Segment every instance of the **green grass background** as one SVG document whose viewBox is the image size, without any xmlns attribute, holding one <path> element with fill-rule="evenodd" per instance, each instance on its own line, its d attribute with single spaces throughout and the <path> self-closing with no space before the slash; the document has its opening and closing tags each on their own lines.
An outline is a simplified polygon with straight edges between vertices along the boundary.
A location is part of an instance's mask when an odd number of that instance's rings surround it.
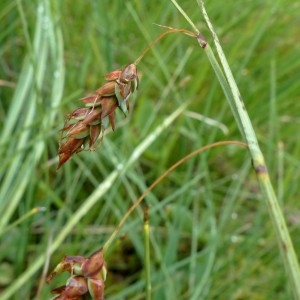
<svg viewBox="0 0 300 300">
<path fill-rule="evenodd" d="M 0 6 L 0 230 L 0 286 L 2 294 L 7 292 L 13 285 L 47 249 L 88 198 L 121 163 L 126 163 L 136 148 L 182 104 L 190 103 L 184 110 L 113 183 L 107 191 L 74 227 L 50 258 L 50 270 L 66 255 L 88 255 L 103 245 L 129 207 L 154 180 L 176 161 L 197 148 L 219 140 L 241 140 L 240 135 L 224 96 L 206 57 L 195 40 L 182 34 L 169 34 L 150 51 L 139 64 L 140 88 L 131 100 L 131 112 L 126 119 L 118 112 L 116 131 L 107 133 L 101 148 L 94 152 L 83 152 L 77 155 L 60 170 L 56 171 L 58 142 L 65 115 L 82 104 L 77 100 L 102 85 L 104 74 L 134 61 L 153 39 L 164 30 L 153 23 L 179 28 L 191 29 L 170 1 L 114 1 L 2 0 Z M 223 146 L 193 158 L 170 174 L 145 200 L 150 206 L 151 277 L 154 299 L 292 299 L 271 223 L 257 184 L 248 153 L 234 146 Z M 299 22 L 300 4 L 295 1 L 214 1 L 206 2 L 207 10 L 219 36 L 265 155 L 273 183 L 284 212 L 297 254 L 300 250 L 299 227 L 300 220 L 299 197 L 300 148 L 299 135 L 300 112 L 299 79 L 300 71 L 299 48 Z M 144 267 L 143 214 L 140 207 L 130 218 L 122 231 L 123 237 L 116 241 L 107 258 L 109 274 L 106 283 L 106 299 L 144 299 L 145 279 Z M 44 284 L 42 267 L 11 295 L 10 299 L 50 299 L 50 289 L 65 283 L 66 275 L 59 276 L 50 287 Z M 211 39 L 196 1 L 180 1 L 182 6 L 212 45 Z M 44 207 L 41 211 L 15 223 L 36 207 Z"/>
</svg>

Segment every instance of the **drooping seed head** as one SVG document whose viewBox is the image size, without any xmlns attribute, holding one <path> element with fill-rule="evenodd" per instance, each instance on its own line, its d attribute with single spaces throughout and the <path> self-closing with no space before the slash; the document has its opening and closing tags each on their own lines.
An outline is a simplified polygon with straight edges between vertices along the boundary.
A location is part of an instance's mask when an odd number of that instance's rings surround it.
<svg viewBox="0 0 300 300">
<path fill-rule="evenodd" d="M 129 99 L 132 93 L 138 88 L 139 82 L 136 65 L 134 63 L 126 66 L 121 70 L 116 70 L 109 73 L 105 76 L 106 82 L 97 90 L 93 93 L 88 95 L 80 100 L 84 103 L 86 107 L 77 109 L 68 115 L 64 126 L 62 130 L 63 134 L 58 152 L 59 158 L 59 164 L 58 168 L 62 166 L 72 155 L 83 150 L 85 145 L 89 145 L 89 150 L 95 150 L 94 144 L 98 138 L 102 144 L 104 132 L 110 125 L 113 130 L 115 129 L 115 112 L 118 107 L 126 116 L 129 110 Z"/>
</svg>

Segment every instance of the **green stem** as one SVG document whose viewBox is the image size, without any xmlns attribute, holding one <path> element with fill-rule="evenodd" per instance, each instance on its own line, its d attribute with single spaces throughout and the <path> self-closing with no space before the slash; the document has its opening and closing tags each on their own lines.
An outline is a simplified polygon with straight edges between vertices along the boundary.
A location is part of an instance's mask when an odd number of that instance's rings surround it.
<svg viewBox="0 0 300 300">
<path fill-rule="evenodd" d="M 184 11 L 177 2 L 176 0 L 171 0 L 171 1 L 174 5 L 185 18 L 189 23 L 191 26 L 195 31 L 196 32 L 198 33 L 199 32 L 196 26 Z"/>
<path fill-rule="evenodd" d="M 217 51 L 220 60 L 229 86 L 233 97 L 229 97 L 229 103 L 234 113 L 237 122 L 240 126 L 244 138 L 248 145 L 253 164 L 254 169 L 257 175 L 260 187 L 276 232 L 277 238 L 286 270 L 289 277 L 295 299 L 300 299 L 300 272 L 298 260 L 290 236 L 283 214 L 273 188 L 265 162 L 263 154 L 260 148 L 250 119 L 228 63 L 217 36 L 206 12 L 203 1 L 199 0 L 203 15 L 208 26 L 212 34 Z"/>
<path fill-rule="evenodd" d="M 203 45 L 203 37 L 199 35 L 199 43 L 201 48 L 203 48 L 214 70 L 226 97 L 242 135 L 248 146 L 254 169 L 256 173 L 263 197 L 266 203 L 274 227 L 286 270 L 289 277 L 295 299 L 300 299 L 300 272 L 298 260 L 292 243 L 282 211 L 280 207 L 271 182 L 263 154 L 259 146 L 256 135 L 234 78 L 218 38 L 210 21 L 204 6 L 203 0 L 197 0 L 209 29 L 213 37 L 215 45 L 223 70 L 222 70 L 209 45 Z M 175 0 L 171 0 L 172 2 L 184 17 L 192 26 L 198 34 L 199 31 L 191 20 L 182 9 Z"/>
<path fill-rule="evenodd" d="M 144 210 L 144 235 L 145 255 L 145 261 L 146 281 L 146 300 L 151 300 L 151 289 L 152 291 L 151 284 L 151 280 L 150 261 L 150 254 L 149 227 L 149 206 L 146 206 Z"/>
</svg>

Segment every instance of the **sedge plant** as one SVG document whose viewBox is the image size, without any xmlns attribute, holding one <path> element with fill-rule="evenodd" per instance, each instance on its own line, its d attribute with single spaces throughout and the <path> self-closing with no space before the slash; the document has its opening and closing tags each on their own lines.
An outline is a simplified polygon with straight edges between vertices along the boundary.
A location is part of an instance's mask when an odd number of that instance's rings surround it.
<svg viewBox="0 0 300 300">
<path fill-rule="evenodd" d="M 213 53 L 210 45 L 190 18 L 176 2 L 172 1 L 192 27 L 192 31 L 168 28 L 169 32 L 180 32 L 187 33 L 198 41 L 203 51 L 207 56 L 218 78 L 249 151 L 256 172 L 278 236 L 288 274 L 291 276 L 292 287 L 297 300 L 298 265 L 296 257 L 279 207 L 270 182 L 266 166 L 251 124 L 234 81 L 217 37 L 213 30 L 202 2 L 198 1 L 213 36 L 220 59 L 221 67 Z M 119 109 L 126 115 L 129 109 L 128 104 L 132 93 L 138 86 L 138 76 L 136 72 L 130 72 L 133 77 L 127 77 L 126 66 L 110 73 L 105 77 L 106 82 L 99 90 L 82 99 L 86 107 L 80 107 L 69 114 L 63 127 L 59 153 L 59 168 L 77 153 L 83 150 L 86 143 L 90 151 L 97 147 L 96 140 L 99 138 L 101 144 L 106 128 L 110 125 L 114 130 L 114 110 Z M 47 262 L 50 258 L 62 245 L 74 228 L 95 205 L 112 187 L 120 176 L 126 172 L 141 156 L 149 147 L 184 111 L 186 107 L 185 102 L 152 131 L 136 148 L 124 163 L 117 163 L 114 170 L 109 174 L 104 179 L 77 209 L 69 220 L 57 234 L 49 242 L 47 252 L 36 257 L 21 276 L 16 278 L 10 286 L 1 293 L 1 299 L 10 299 L 12 295 L 17 293 L 42 266 L 47 270 Z M 106 264 L 104 260 L 104 255 L 120 231 L 128 217 L 138 207 L 144 196 L 151 190 L 150 187 L 128 212 L 114 232 L 101 249 L 87 257 L 75 256 L 67 261 L 59 271 L 71 271 L 74 276 L 67 282 L 66 286 L 56 289 L 56 294 L 66 296 L 74 286 L 79 286 L 82 294 L 86 294 L 90 286 L 94 288 L 98 287 L 100 291 L 99 298 L 103 296 L 104 282 L 106 275 Z M 57 24 L 50 26 L 53 41 L 49 46 L 41 31 L 43 27 L 43 18 L 39 18 L 37 28 L 36 41 L 23 72 L 33 78 L 32 83 L 33 87 L 30 99 L 37 99 L 41 84 L 32 74 L 43 74 L 46 64 L 46 55 L 44 51 L 49 48 L 57 62 L 58 70 L 53 93 L 57 105 L 61 96 L 63 81 L 60 76 L 64 73 L 63 65 L 62 44 L 61 33 Z M 10 226 L 5 227 L 14 210 L 31 175 L 29 166 L 34 166 L 37 162 L 44 146 L 40 143 L 34 143 L 36 150 L 30 159 L 26 160 L 22 172 L 17 171 L 8 177 L 12 183 L 14 179 L 19 192 L 9 203 L 10 207 L 7 214 L 3 215 L 1 233 L 6 233 Z M 32 127 L 31 123 L 27 120 L 24 133 L 19 139 L 19 146 L 8 154 L 15 153 L 14 165 L 23 160 L 21 151 L 28 143 L 28 132 Z M 16 114 L 11 114 L 10 122 L 6 127 L 5 136 L 7 141 L 17 122 Z M 14 107 L 15 111 L 21 111 L 21 105 L 20 99 L 26 103 L 26 92 L 18 94 L 13 102 L 20 106 Z M 44 120 L 46 129 L 57 112 L 53 107 L 49 107 L 50 114 Z M 147 271 L 147 299 L 151 298 L 151 285 L 148 266 Z M 5 183 L 6 188 L 1 191 L 5 194 L 8 189 L 12 196 L 17 189 L 9 189 L 8 178 Z M 27 117 L 34 116 L 34 106 L 23 105 L 29 112 Z M 60 50 L 57 54 L 52 46 L 57 38 L 59 42 Z M 46 6 L 46 10 L 39 10 L 41 15 L 45 13 L 51 15 L 50 6 Z M 39 59 L 39 63 L 31 65 L 36 55 Z M 39 38 L 43 41 L 43 49 L 38 47 Z M 18 184 L 20 177 L 26 179 L 23 185 Z M 89 264 L 96 258 L 97 266 Z M 22 12 L 21 2 L 17 1 L 20 11 Z M 41 288 L 46 276 L 42 275 Z M 27 18 L 21 13 L 24 24 Z M 147 222 L 145 222 L 145 232 L 147 236 Z M 28 84 L 26 76 L 21 79 Z M 22 218 L 13 225 L 18 225 Z M 23 116 L 27 115 L 23 108 Z M 191 280 L 190 286 L 195 282 Z M 149 257 L 147 252 L 144 257 Z M 200 285 L 205 285 L 205 280 Z M 28 38 L 27 43 L 31 45 Z M 146 238 L 145 243 L 150 240 Z"/>
<path fill-rule="evenodd" d="M 86 143 L 89 145 L 89 150 L 95 150 L 94 145 L 100 136 L 100 144 L 103 138 L 105 129 L 110 125 L 114 131 L 115 125 L 115 110 L 118 108 L 126 115 L 130 107 L 129 102 L 130 96 L 139 87 L 139 77 L 137 71 L 137 65 L 153 45 L 166 35 L 170 33 L 184 33 L 195 38 L 200 39 L 200 44 L 202 48 L 206 48 L 206 43 L 199 34 L 194 34 L 190 31 L 182 29 L 167 28 L 169 29 L 160 35 L 141 55 L 133 64 L 129 64 L 121 70 L 112 71 L 104 77 L 107 82 L 94 93 L 80 99 L 87 106 L 84 108 L 78 108 L 68 115 L 65 125 L 62 130 L 64 134 L 58 151 L 59 159 L 58 168 L 62 167 L 72 156 L 83 150 Z M 217 143 L 216 145 L 205 147 L 188 155 L 174 165 L 169 169 L 151 185 L 128 211 L 104 246 L 92 254 L 87 258 L 80 256 L 66 256 L 56 267 L 47 278 L 48 283 L 52 282 L 53 277 L 65 271 L 71 273 L 65 285 L 52 290 L 53 293 L 58 295 L 53 298 L 54 300 L 65 299 L 79 299 L 87 293 L 95 300 L 100 300 L 104 299 L 104 282 L 106 278 L 107 270 L 107 266 L 104 258 L 107 250 L 129 216 L 151 190 L 165 177 L 174 169 L 187 160 L 202 151 L 222 144 Z M 148 214 L 146 210 L 145 215 L 145 235 L 146 287 L 146 299 L 151 300 L 151 289 L 149 243 L 149 235 Z M 225 142 L 225 144 L 235 144 L 232 142 Z M 247 146 L 241 143 L 235 143 L 245 146 Z"/>
<path fill-rule="evenodd" d="M 274 226 L 285 266 L 290 279 L 293 292 L 296 298 L 300 298 L 300 285 L 298 284 L 300 277 L 300 271 L 299 266 L 295 252 L 285 221 L 271 182 L 269 176 L 268 171 L 263 154 L 259 146 L 256 135 L 237 86 L 221 46 L 217 35 L 210 21 L 204 5 L 204 1 L 197 1 L 200 6 L 205 20 L 212 34 L 222 67 L 222 69 L 214 55 L 210 46 L 192 21 L 175 0 L 171 0 L 176 7 L 195 30 L 194 34 L 186 30 L 178 30 L 171 28 L 165 34 L 172 32 L 183 32 L 192 36 L 197 37 L 201 48 L 203 48 L 214 70 L 230 106 L 243 138 L 247 143 L 252 161 L 253 167 L 255 171 Z M 120 106 L 120 101 L 126 101 L 130 94 L 130 91 L 134 91 L 138 85 L 138 78 L 134 69 L 133 76 L 134 82 L 133 86 L 129 84 L 128 91 L 122 91 L 120 94 L 120 83 L 126 87 L 128 80 L 122 80 L 121 72 L 113 79 L 117 82 L 111 85 L 113 92 L 106 92 L 102 98 L 110 97 L 117 90 L 114 103 L 119 102 L 119 107 L 123 108 L 123 112 L 126 113 L 126 109 L 125 105 Z M 81 127 L 73 132 L 74 125 L 67 125 L 68 135 L 82 135 Z M 98 100 L 93 97 L 88 97 L 83 99 L 88 99 L 90 105 L 94 106 L 98 104 Z M 82 145 L 84 139 L 80 139 L 80 144 L 77 144 L 71 152 L 75 154 Z M 87 127 L 84 120 L 78 124 L 85 124 L 84 130 L 87 132 Z M 94 144 L 94 137 L 91 138 L 90 147 Z M 108 111 L 107 116 L 112 112 L 104 108 L 104 111 Z M 91 114 L 84 110 L 83 115 Z M 101 97 L 102 89 L 97 93 Z M 99 129 L 96 134 L 98 136 L 101 129 Z M 114 122 L 110 122 L 113 128 Z M 61 159 L 59 167 L 63 163 Z M 140 62 L 140 57 L 136 62 Z M 96 126 L 89 126 L 93 128 Z M 141 57 L 145 54 L 144 52 Z"/>
</svg>

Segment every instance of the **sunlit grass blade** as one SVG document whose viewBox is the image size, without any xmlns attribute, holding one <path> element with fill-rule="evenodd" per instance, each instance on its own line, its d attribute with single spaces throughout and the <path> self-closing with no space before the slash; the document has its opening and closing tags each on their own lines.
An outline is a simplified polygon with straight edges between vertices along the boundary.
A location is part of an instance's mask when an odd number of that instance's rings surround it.
<svg viewBox="0 0 300 300">
<path fill-rule="evenodd" d="M 233 96 L 230 99 L 230 103 L 237 108 L 237 113 L 244 133 L 244 137 L 247 142 L 252 160 L 254 169 L 256 173 L 261 189 L 265 201 L 276 232 L 279 246 L 294 295 L 295 299 L 300 299 L 300 270 L 298 261 L 290 235 L 280 206 L 272 184 L 269 175 L 264 156 L 259 147 L 255 132 L 239 91 L 228 63 L 217 36 L 206 12 L 203 1 L 201 1 L 201 6 L 204 17 L 213 36 L 216 48 Z"/>
</svg>

